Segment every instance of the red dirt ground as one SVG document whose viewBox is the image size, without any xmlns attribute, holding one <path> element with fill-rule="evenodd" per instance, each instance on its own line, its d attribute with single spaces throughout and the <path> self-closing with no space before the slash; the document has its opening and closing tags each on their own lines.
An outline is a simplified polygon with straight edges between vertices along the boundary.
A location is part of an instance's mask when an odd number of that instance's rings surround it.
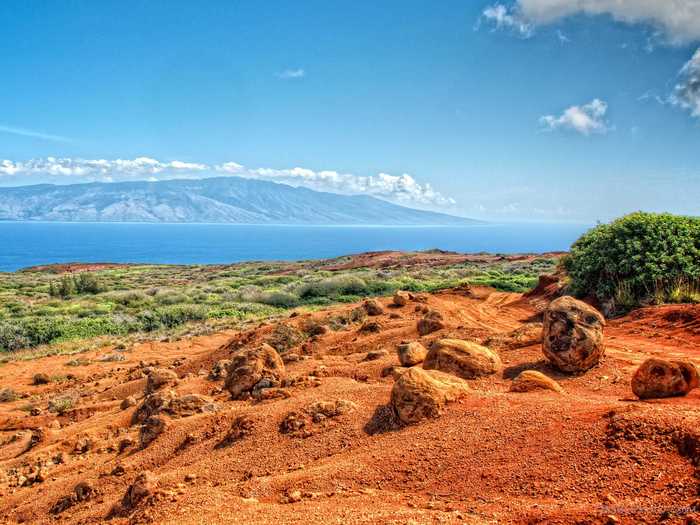
<svg viewBox="0 0 700 525">
<path fill-rule="evenodd" d="M 629 384 L 634 368 L 651 355 L 683 357 L 700 364 L 700 307 L 672 306 L 643 309 L 609 323 L 606 330 L 607 353 L 602 364 L 582 376 L 563 376 L 546 365 L 539 344 L 511 345 L 505 336 L 498 348 L 505 367 L 501 375 L 470 381 L 470 395 L 448 406 L 443 417 L 405 428 L 396 424 L 387 405 L 393 380 L 380 374 L 385 367 L 398 364 L 395 349 L 400 341 L 420 340 L 424 343 L 447 336 L 479 341 L 499 339 L 535 317 L 541 305 L 536 299 L 480 288 L 471 292 L 456 290 L 427 296 L 428 306 L 443 313 L 447 328 L 421 338 L 416 330 L 415 302 L 396 309 L 384 298 L 385 313 L 375 318 L 383 326 L 379 333 L 360 333 L 359 324 L 317 336 L 291 351 L 306 357 L 286 365 L 289 377 L 319 377 L 319 387 L 306 382 L 288 388 L 289 397 L 262 401 L 234 401 L 206 376 L 215 362 L 230 355 L 229 339 L 250 346 L 269 337 L 274 326 L 265 324 L 242 333 L 224 333 L 174 342 L 137 344 L 122 362 L 93 362 L 85 366 L 67 366 L 68 356 L 11 362 L 0 367 L 0 385 L 32 397 L 0 404 L 0 523 L 149 523 L 182 524 L 267 523 L 283 524 L 372 523 L 697 523 L 700 518 L 700 388 L 683 398 L 642 402 L 633 397 Z M 127 436 L 138 440 L 138 427 L 129 423 L 135 408 L 120 409 L 121 400 L 132 394 L 140 401 L 145 385 L 140 365 L 156 362 L 179 373 L 178 393 L 212 394 L 221 410 L 172 420 L 167 430 L 145 448 L 131 447 L 119 454 L 118 443 Z M 355 402 L 356 410 L 311 426 L 307 437 L 280 433 L 280 423 L 289 412 L 302 409 L 317 400 Z M 135 478 L 146 469 L 158 477 L 158 489 L 129 512 L 117 517 L 108 517 Z M 509 384 L 524 369 L 537 369 L 558 380 L 566 394 L 550 392 L 509 393 Z M 95 488 L 92 497 L 54 515 L 49 509 L 83 480 Z M 80 397 L 76 407 L 59 416 L 47 411 L 47 401 L 70 390 Z M 311 318 L 323 322 L 353 307 L 345 306 L 289 318 L 286 323 L 299 328 Z M 252 421 L 252 431 L 233 443 L 221 445 L 235 419 L 245 415 Z M 18 473 L 26 473 L 42 459 L 49 465 L 44 481 L 17 487 Z M 75 377 L 64 382 L 32 387 L 32 376 L 36 373 Z M 93 444 L 87 452 L 76 451 L 76 443 L 87 436 Z M 367 362 L 366 352 L 385 348 L 389 354 Z M 34 417 L 21 409 L 31 400 L 42 412 Z M 297 491 L 300 501 L 285 503 L 287 497 Z M 80 355 L 95 360 L 105 352 Z M 62 463 L 49 461 L 62 452 Z"/>
</svg>

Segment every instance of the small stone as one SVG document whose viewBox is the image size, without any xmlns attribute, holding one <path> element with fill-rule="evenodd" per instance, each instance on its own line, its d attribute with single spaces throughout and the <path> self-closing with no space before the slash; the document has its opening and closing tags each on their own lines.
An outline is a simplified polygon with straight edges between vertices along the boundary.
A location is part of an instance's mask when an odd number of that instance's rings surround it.
<svg viewBox="0 0 700 525">
<path fill-rule="evenodd" d="M 408 304 L 409 300 L 410 300 L 409 293 L 404 291 L 397 291 L 393 297 L 393 304 L 399 307 L 402 307 Z"/>
<path fill-rule="evenodd" d="M 420 342 L 412 342 L 408 343 L 401 343 L 398 347 L 397 351 L 400 362 L 402 366 L 407 367 L 413 366 L 423 362 L 427 354 L 427 350 Z"/>
<path fill-rule="evenodd" d="M 51 379 L 50 378 L 47 374 L 43 373 L 38 373 L 33 376 L 33 377 L 32 381 L 33 385 L 41 385 L 50 383 Z"/>
<path fill-rule="evenodd" d="M 136 400 L 133 396 L 129 396 L 122 400 L 120 407 L 123 411 L 131 407 L 136 405 Z"/>
<path fill-rule="evenodd" d="M 538 371 L 532 370 L 525 370 L 518 375 L 513 381 L 510 388 L 510 392 L 530 392 L 536 390 L 550 390 L 559 393 L 563 393 L 562 387 L 554 380 Z"/>
<path fill-rule="evenodd" d="M 373 299 L 366 299 L 362 305 L 367 314 L 371 316 L 376 316 L 381 315 L 385 312 L 381 305 L 377 300 Z"/>
<path fill-rule="evenodd" d="M 417 322 L 417 327 L 418 333 L 422 336 L 438 331 L 445 328 L 442 315 L 440 312 L 433 310 L 429 310 L 422 319 Z"/>
<path fill-rule="evenodd" d="M 178 375 L 173 370 L 161 368 L 155 368 L 157 369 L 152 369 L 148 375 L 146 389 L 146 394 L 150 394 L 162 388 L 167 385 L 173 385 L 177 383 L 178 379 Z"/>
<path fill-rule="evenodd" d="M 375 350 L 368 352 L 364 359 L 364 361 L 372 361 L 380 359 L 387 356 L 388 352 L 383 349 L 379 349 L 381 350 Z"/>
</svg>

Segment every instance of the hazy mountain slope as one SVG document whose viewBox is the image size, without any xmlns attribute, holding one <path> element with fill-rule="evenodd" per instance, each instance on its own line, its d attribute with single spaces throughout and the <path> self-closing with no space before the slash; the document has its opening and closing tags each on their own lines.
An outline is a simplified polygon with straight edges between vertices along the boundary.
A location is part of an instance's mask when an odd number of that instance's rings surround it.
<svg viewBox="0 0 700 525">
<path fill-rule="evenodd" d="M 97 183 L 68 185 L 40 185 L 9 188 L 0 188 L 0 220 L 25 220 L 131 222 L 191 222 L 281 224 L 351 224 L 454 225 L 474 223 L 473 220 L 403 207 L 368 196 L 347 196 L 320 192 L 268 182 L 232 177 L 195 180 L 174 180 L 155 182 Z"/>
</svg>

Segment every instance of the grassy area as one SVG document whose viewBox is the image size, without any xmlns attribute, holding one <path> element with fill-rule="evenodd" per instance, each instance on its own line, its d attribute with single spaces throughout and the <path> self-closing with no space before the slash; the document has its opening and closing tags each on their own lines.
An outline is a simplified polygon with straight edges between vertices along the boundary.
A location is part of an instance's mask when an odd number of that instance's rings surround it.
<svg viewBox="0 0 700 525">
<path fill-rule="evenodd" d="M 209 330 L 235 327 L 242 322 L 283 315 L 288 309 L 303 306 L 311 308 L 358 300 L 366 296 L 387 295 L 399 289 L 414 291 L 434 291 L 465 283 L 489 285 L 505 291 L 525 291 L 534 285 L 539 274 L 551 271 L 557 261 L 551 258 L 540 258 L 529 261 L 498 261 L 490 263 L 465 263 L 434 267 L 410 264 L 396 269 L 361 268 L 331 272 L 326 269 L 328 262 L 314 261 L 302 263 L 246 263 L 224 266 L 133 266 L 70 274 L 56 274 L 50 270 L 0 274 L 0 350 L 9 358 L 12 352 L 34 348 L 39 350 L 23 356 L 58 352 L 73 353 L 105 344 L 120 345 L 140 337 L 179 337 Z"/>
</svg>

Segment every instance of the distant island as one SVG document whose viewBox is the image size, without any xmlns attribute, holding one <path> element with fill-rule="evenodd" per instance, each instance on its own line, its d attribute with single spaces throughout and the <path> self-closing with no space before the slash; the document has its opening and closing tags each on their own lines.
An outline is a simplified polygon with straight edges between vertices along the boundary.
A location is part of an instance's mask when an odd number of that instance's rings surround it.
<svg viewBox="0 0 700 525">
<path fill-rule="evenodd" d="M 284 224 L 376 225 L 460 225 L 479 224 L 476 220 L 401 206 L 368 196 L 352 196 L 321 192 L 277 183 L 234 177 L 219 177 L 196 180 L 170 180 L 154 182 L 87 183 L 70 185 L 40 185 L 0 188 L 0 220 L 23 221 L 191 223 Z"/>
</svg>

